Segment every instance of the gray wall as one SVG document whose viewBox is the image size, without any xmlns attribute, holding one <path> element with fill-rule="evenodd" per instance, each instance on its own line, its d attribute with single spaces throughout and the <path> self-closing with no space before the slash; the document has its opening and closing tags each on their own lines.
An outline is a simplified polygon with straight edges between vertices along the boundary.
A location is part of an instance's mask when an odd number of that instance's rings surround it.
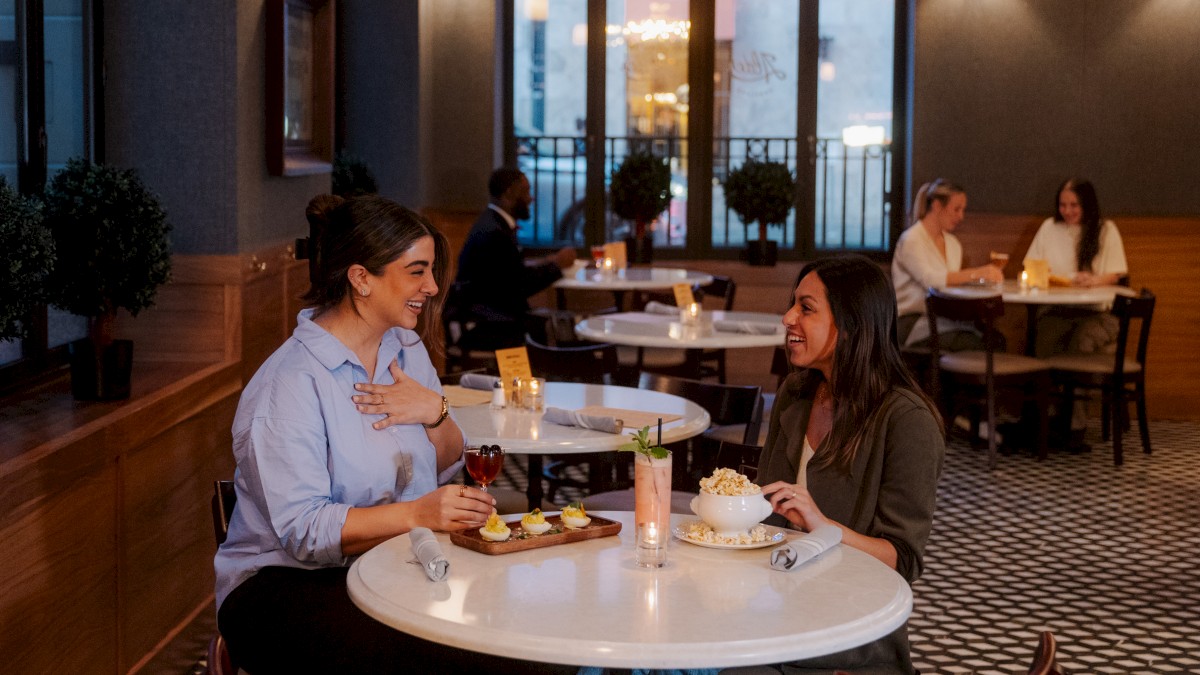
<svg viewBox="0 0 1200 675">
<path fill-rule="evenodd" d="M 1105 214 L 1200 215 L 1200 141 L 1200 2 L 1188 0 L 1015 0 L 979 2 L 964 0 L 917 0 L 913 129 L 913 183 L 945 175 L 968 188 L 971 210 L 1007 213 L 1039 213 L 1049 211 L 1056 186 L 1068 175 L 1090 177 L 1096 185 Z"/>
<path fill-rule="evenodd" d="M 342 31 L 339 37 L 347 77 L 343 87 L 344 109 L 345 149 L 365 161 L 378 179 L 381 194 L 410 206 L 421 207 L 422 183 L 419 130 L 420 70 L 418 0 L 355 0 L 338 4 Z"/>
<path fill-rule="evenodd" d="M 171 236 L 173 252 L 191 254 L 234 254 L 286 242 L 307 231 L 303 209 L 312 195 L 330 190 L 328 174 L 290 178 L 268 176 L 265 155 L 265 0 L 211 0 L 207 2 L 146 2 L 142 0 L 110 0 L 105 3 L 105 112 L 106 162 L 137 169 L 159 195 L 174 229 Z"/>
</svg>

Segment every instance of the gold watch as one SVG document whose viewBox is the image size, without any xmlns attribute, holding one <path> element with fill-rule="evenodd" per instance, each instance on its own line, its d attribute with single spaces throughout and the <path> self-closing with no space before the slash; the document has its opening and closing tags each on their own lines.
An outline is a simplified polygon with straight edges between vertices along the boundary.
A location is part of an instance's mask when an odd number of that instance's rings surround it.
<svg viewBox="0 0 1200 675">
<path fill-rule="evenodd" d="M 422 425 L 427 429 L 434 429 L 441 425 L 447 418 L 449 414 L 449 407 L 448 400 L 443 394 L 442 399 L 442 407 L 440 415 L 436 421 L 432 423 Z"/>
</svg>

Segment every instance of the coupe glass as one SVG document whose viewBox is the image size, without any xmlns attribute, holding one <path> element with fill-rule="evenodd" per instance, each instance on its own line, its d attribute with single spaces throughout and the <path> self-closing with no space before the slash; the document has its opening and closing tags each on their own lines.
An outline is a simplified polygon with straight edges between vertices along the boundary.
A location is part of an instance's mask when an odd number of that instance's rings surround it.
<svg viewBox="0 0 1200 675">
<path fill-rule="evenodd" d="M 465 462 L 468 473 L 473 480 L 477 482 L 482 490 L 486 492 L 488 486 L 498 475 L 502 465 L 505 451 L 498 445 L 485 445 L 477 447 L 469 447 L 465 452 Z"/>
</svg>

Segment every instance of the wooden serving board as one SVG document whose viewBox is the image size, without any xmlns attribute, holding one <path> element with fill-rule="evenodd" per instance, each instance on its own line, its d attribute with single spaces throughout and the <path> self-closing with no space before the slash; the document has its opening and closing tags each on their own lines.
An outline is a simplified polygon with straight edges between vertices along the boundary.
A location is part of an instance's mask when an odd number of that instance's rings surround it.
<svg viewBox="0 0 1200 675">
<path fill-rule="evenodd" d="M 477 528 L 449 533 L 451 542 L 461 547 L 490 555 L 497 555 L 615 535 L 619 533 L 622 527 L 622 523 L 601 517 L 590 516 L 591 521 L 586 527 L 578 529 L 566 529 L 562 526 L 561 515 L 547 516 L 546 520 L 553 525 L 550 531 L 540 535 L 531 535 L 521 539 L 522 531 L 519 517 L 511 522 L 506 521 L 512 531 L 510 539 L 500 542 L 494 542 L 484 539 Z"/>
</svg>

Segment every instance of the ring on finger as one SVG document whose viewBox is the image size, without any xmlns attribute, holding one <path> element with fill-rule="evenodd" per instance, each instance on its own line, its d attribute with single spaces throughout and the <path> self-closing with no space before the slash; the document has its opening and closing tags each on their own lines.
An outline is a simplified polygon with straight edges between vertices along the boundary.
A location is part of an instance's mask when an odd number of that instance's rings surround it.
<svg viewBox="0 0 1200 675">
<path fill-rule="evenodd" d="M 465 496 L 466 485 L 460 485 L 459 488 L 458 496 L 461 497 Z"/>
</svg>

